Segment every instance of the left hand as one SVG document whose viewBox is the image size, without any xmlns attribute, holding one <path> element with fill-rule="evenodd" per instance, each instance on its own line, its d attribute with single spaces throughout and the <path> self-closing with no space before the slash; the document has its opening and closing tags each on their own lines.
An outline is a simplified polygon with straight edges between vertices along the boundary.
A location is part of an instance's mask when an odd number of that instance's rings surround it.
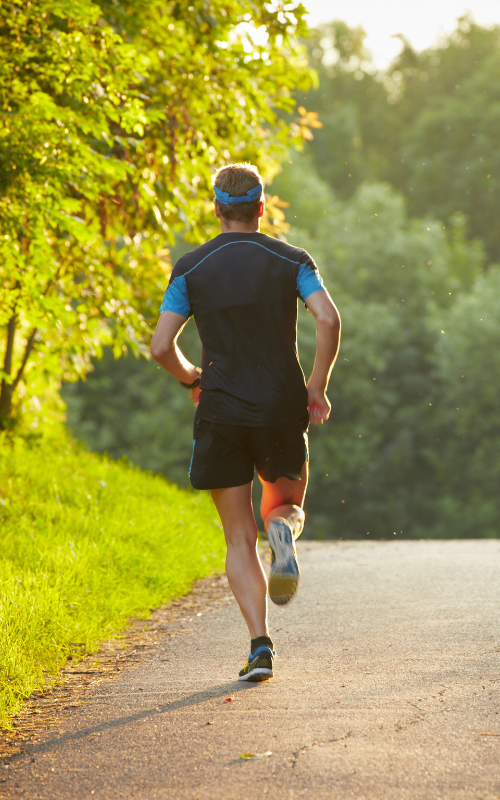
<svg viewBox="0 0 500 800">
<path fill-rule="evenodd" d="M 323 392 L 315 391 L 308 387 L 308 403 L 309 419 L 311 423 L 317 425 L 322 424 L 330 417 L 331 405 L 325 393 Z"/>
</svg>

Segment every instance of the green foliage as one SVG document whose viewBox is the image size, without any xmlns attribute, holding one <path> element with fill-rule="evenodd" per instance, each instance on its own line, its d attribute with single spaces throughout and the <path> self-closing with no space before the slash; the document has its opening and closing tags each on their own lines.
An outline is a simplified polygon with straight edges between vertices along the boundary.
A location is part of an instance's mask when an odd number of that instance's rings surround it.
<svg viewBox="0 0 500 800">
<path fill-rule="evenodd" d="M 307 107 L 318 112 L 323 127 L 308 146 L 308 159 L 294 155 L 274 185 L 277 192 L 291 202 L 292 242 L 305 244 L 317 257 L 343 313 L 344 339 L 331 391 L 334 406 L 332 432 L 312 431 L 313 477 L 308 497 L 311 510 L 328 534 L 333 519 L 339 535 L 379 535 L 498 536 L 497 468 L 494 454 L 499 432 L 493 389 L 500 376 L 495 353 L 495 294 L 498 278 L 494 268 L 486 269 L 485 250 L 494 261 L 500 257 L 498 136 L 500 131 L 499 60 L 500 27 L 483 28 L 463 16 L 453 33 L 419 54 L 404 39 L 402 52 L 385 74 L 377 73 L 364 48 L 364 31 L 336 22 L 323 26 L 308 46 L 319 75 L 319 86 L 308 96 Z M 308 192 L 293 192 L 298 173 L 307 172 Z M 312 335 L 301 348 L 310 359 Z M 325 201 L 325 187 L 320 174 L 334 192 Z M 401 195 L 378 183 L 387 180 Z"/>
<path fill-rule="evenodd" d="M 433 405 L 437 416 L 439 444 L 434 444 L 431 458 L 436 467 L 436 477 L 439 486 L 446 489 L 436 499 L 438 521 L 442 530 L 452 530 L 458 535 L 498 536 L 498 488 L 500 477 L 500 465 L 498 457 L 498 442 L 500 434 L 500 415 L 498 401 L 498 382 L 500 374 L 500 330 L 498 324 L 498 300 L 500 288 L 500 270 L 492 267 L 487 273 L 478 277 L 471 292 L 462 294 L 440 319 L 434 319 L 437 342 L 433 357 L 436 392 Z"/>
<path fill-rule="evenodd" d="M 362 181 L 388 181 L 405 194 L 411 215 L 421 216 L 430 214 L 447 222 L 459 211 L 467 216 L 471 238 L 482 237 L 493 260 L 500 256 L 499 153 L 500 107 L 499 96 L 500 62 L 498 54 L 500 25 L 489 29 L 476 25 L 469 16 L 457 20 L 457 29 L 432 47 L 417 54 L 404 39 L 402 52 L 386 73 L 378 73 L 364 48 L 364 32 L 337 21 L 321 27 L 309 44 L 311 62 L 319 73 L 319 85 L 305 100 L 309 109 L 318 112 L 324 128 L 316 133 L 310 147 L 318 173 L 326 179 L 339 197 L 350 197 Z"/>
<path fill-rule="evenodd" d="M 481 70 L 463 78 L 462 84 L 451 95 L 444 98 L 435 97 L 422 112 L 414 124 L 404 133 L 402 151 L 411 167 L 410 178 L 412 195 L 411 208 L 418 215 L 431 208 L 439 218 L 448 219 L 459 209 L 467 215 L 471 231 L 482 238 L 495 258 L 500 255 L 500 222 L 498 218 L 500 190 L 500 56 L 498 51 L 484 61 Z"/>
<path fill-rule="evenodd" d="M 70 429 L 94 451 L 107 453 L 114 458 L 128 457 L 142 468 L 162 473 L 181 487 L 189 485 L 188 470 L 192 448 L 194 407 L 189 400 L 189 393 L 153 361 L 128 357 L 115 360 L 110 349 L 105 349 L 103 358 L 95 361 L 93 370 L 85 383 L 68 384 L 64 386 L 63 397 L 67 404 L 67 421 Z M 196 365 L 201 362 L 201 349 L 196 328 L 192 320 L 182 334 L 182 349 Z"/>
<path fill-rule="evenodd" d="M 17 711 L 33 690 L 53 680 L 69 655 L 79 656 L 82 643 L 88 653 L 98 649 L 98 641 L 122 629 L 131 615 L 147 616 L 149 609 L 187 591 L 192 581 L 223 568 L 224 541 L 217 515 L 207 496 L 183 491 L 159 478 L 145 474 L 123 462 L 118 464 L 78 448 L 66 437 L 30 444 L 18 439 L 10 442 L 3 436 L 0 454 L 0 726 L 8 726 L 8 715 Z"/>
<path fill-rule="evenodd" d="M 56 281 L 48 289 L 62 301 L 73 291 L 67 312 L 39 345 L 52 375 L 63 367 L 70 379 L 88 369 L 88 358 L 113 339 L 115 350 L 140 352 L 156 314 L 174 238 L 184 233 L 193 245 L 215 231 L 209 221 L 208 182 L 210 170 L 227 158 L 251 158 L 273 176 L 279 147 L 311 122 L 309 112 L 292 121 L 291 92 L 324 123 L 302 154 L 290 149 L 281 174 L 273 182 L 272 191 L 289 203 L 290 241 L 311 251 L 343 316 L 343 341 L 330 392 L 333 406 L 331 423 L 311 431 L 312 475 L 307 501 L 309 533 L 332 536 L 495 536 L 498 531 L 496 443 L 499 435 L 494 389 L 500 378 L 495 310 L 499 272 L 486 264 L 500 255 L 498 219 L 499 27 L 481 28 L 469 18 L 459 19 L 455 32 L 419 54 L 407 44 L 387 73 L 378 74 L 364 47 L 364 32 L 336 21 L 313 33 L 308 50 L 320 82 L 307 96 L 302 90 L 308 74 L 293 38 L 281 37 L 285 18 L 271 14 L 264 5 L 194 6 L 189 14 L 178 5 L 159 14 L 157 5 L 102 3 L 96 41 L 106 35 L 123 60 L 122 74 L 108 79 L 122 81 L 133 49 L 135 74 L 113 114 L 125 114 L 126 140 L 120 122 L 107 122 L 113 142 L 77 133 L 104 188 L 98 205 L 79 191 L 65 196 L 82 205 L 66 213 L 84 220 L 83 228 L 95 244 L 77 258 L 95 258 L 95 272 L 79 266 L 62 294 Z M 186 484 L 192 437 L 192 410 L 185 392 L 153 365 L 128 358 L 114 364 L 110 350 L 87 381 L 64 389 L 71 429 L 92 447 L 118 457 L 127 453 L 135 462 Z M 315 325 L 309 313 L 300 309 L 299 351 L 306 372 L 312 367 Z M 240 22 L 245 11 L 270 31 L 268 43 L 251 57 L 250 32 Z M 199 341 L 191 324 L 181 340 L 194 362 L 199 364 Z M 87 95 L 91 121 L 108 95 Z M 32 304 L 43 303 L 35 278 L 31 277 Z M 17 319 L 29 346 L 29 330 L 20 309 Z M 98 333 L 82 342 L 91 317 Z M 76 96 L 63 106 L 84 114 Z M 135 127 L 139 113 L 147 117 L 140 132 Z M 114 168 L 128 171 L 123 176 L 108 177 Z"/>
<path fill-rule="evenodd" d="M 315 133 L 310 148 L 318 172 L 335 190 L 341 198 L 349 197 L 362 180 L 385 178 L 384 172 L 394 155 L 394 126 L 392 110 L 387 101 L 387 91 L 370 61 L 370 56 L 363 44 L 366 33 L 360 27 L 352 29 L 343 22 L 336 20 L 313 31 L 308 46 L 311 62 L 319 74 L 319 85 L 303 98 L 308 108 L 317 112 L 324 127 Z"/>
<path fill-rule="evenodd" d="M 281 196 L 290 202 L 295 225 L 290 230 L 289 241 L 309 248 L 319 263 L 325 281 L 343 316 L 343 341 L 329 392 L 333 416 L 326 427 L 311 430 L 311 478 L 307 499 L 310 523 L 325 534 L 345 537 L 382 536 L 493 536 L 498 515 L 494 484 L 497 470 L 492 470 L 492 481 L 475 482 L 475 489 L 467 488 L 476 468 L 464 450 L 465 441 L 483 459 L 481 442 L 498 439 L 496 414 L 489 413 L 487 402 L 471 395 L 461 402 L 469 407 L 468 420 L 482 412 L 484 428 L 471 442 L 472 425 L 464 436 L 455 425 L 454 408 L 461 405 L 448 378 L 450 364 L 465 363 L 467 349 L 475 348 L 475 335 L 464 322 L 466 308 L 481 310 L 487 287 L 495 286 L 499 278 L 494 270 L 484 277 L 485 259 L 480 242 L 468 243 L 463 217 L 455 217 L 450 228 L 430 220 L 409 220 L 403 198 L 386 184 L 362 184 L 349 201 L 337 202 L 332 194 L 325 204 L 325 185 L 316 177 L 317 193 L 289 193 L 305 172 L 312 187 L 315 177 L 306 158 L 299 156 L 286 166 L 274 185 Z M 306 313 L 299 323 L 299 352 L 307 373 L 314 356 L 313 320 Z M 473 514 L 462 514 L 473 495 L 488 524 L 477 528 Z M 495 361 L 485 380 L 490 390 L 500 373 Z M 457 326 L 461 335 L 444 337 L 441 331 Z M 492 335 L 493 315 L 482 336 Z M 488 470 L 494 446 L 483 468 Z M 484 355 L 476 370 L 484 370 Z M 492 312 L 494 299 L 486 305 Z"/>
<path fill-rule="evenodd" d="M 479 322 L 483 336 L 494 337 L 495 270 L 485 274 L 485 258 L 480 242 L 468 242 L 463 217 L 455 217 L 447 228 L 433 220 L 409 220 L 403 197 L 386 184 L 363 184 L 348 201 L 339 201 L 315 173 L 309 155 L 294 154 L 272 186 L 290 205 L 290 242 L 307 248 L 317 260 L 327 285 L 343 316 L 343 341 L 329 391 L 333 412 L 329 424 L 311 430 L 311 477 L 306 502 L 308 517 L 305 536 L 379 537 L 464 536 L 493 535 L 498 517 L 495 489 L 497 470 L 492 467 L 498 434 L 496 416 L 490 408 L 500 368 L 493 358 L 482 379 L 483 389 L 476 399 L 472 387 L 479 376 L 474 373 L 467 398 L 455 395 L 456 378 L 450 378 L 475 348 L 476 333 L 462 322 L 474 314 L 489 291 L 489 322 Z M 127 453 L 139 464 L 156 469 L 186 485 L 191 446 L 193 410 L 184 391 L 160 371 L 127 359 L 115 365 L 109 360 L 96 365 L 96 376 L 65 390 L 69 422 L 74 434 L 85 439 L 91 447 L 117 456 Z M 315 329 L 313 317 L 302 307 L 299 311 L 299 354 L 306 374 L 311 370 L 315 352 Z M 180 344 L 199 363 L 197 332 L 189 327 Z M 481 508 L 483 524 L 478 528 L 468 507 Z M 481 413 L 483 428 L 475 434 L 472 420 Z M 494 349 L 494 339 L 484 342 L 483 353 Z M 478 375 L 485 366 L 481 358 L 475 368 Z M 467 418 L 466 432 L 456 425 Z M 456 407 L 469 409 L 459 418 Z M 492 480 L 482 480 L 489 469 Z"/>
<path fill-rule="evenodd" d="M 43 375 L 51 385 L 83 375 L 104 344 L 112 346 L 116 356 L 128 348 L 137 354 L 145 351 L 170 266 L 169 249 L 179 231 L 196 243 L 210 227 L 212 169 L 231 158 L 249 159 L 259 164 L 266 176 L 271 175 L 284 144 L 301 137 L 306 123 L 278 121 L 277 112 L 293 110 L 292 89 L 308 86 L 311 75 L 295 36 L 304 32 L 303 8 L 244 1 L 230 4 L 222 0 L 145 4 L 128 0 L 96 3 L 47 0 L 35 4 L 11 0 L 0 5 L 0 47 L 4 55 L 0 75 L 0 173 L 1 267 L 0 326 L 5 332 L 0 409 L 0 423 L 5 427 L 17 412 L 26 412 L 37 381 Z M 264 45 L 252 41 L 252 28 L 262 29 Z M 12 408 L 16 389 L 23 406 Z"/>
</svg>

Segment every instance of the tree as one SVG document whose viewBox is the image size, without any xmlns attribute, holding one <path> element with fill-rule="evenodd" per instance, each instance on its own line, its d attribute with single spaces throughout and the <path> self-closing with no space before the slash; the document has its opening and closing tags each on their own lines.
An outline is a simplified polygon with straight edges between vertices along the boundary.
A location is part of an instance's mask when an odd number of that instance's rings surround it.
<svg viewBox="0 0 500 800">
<path fill-rule="evenodd" d="M 3 147 L 0 164 L 1 273 L 0 324 L 5 333 L 0 404 L 0 426 L 11 424 L 44 380 L 54 388 L 60 378 L 73 380 L 87 371 L 92 355 L 100 355 L 103 344 L 112 345 L 116 356 L 128 347 L 138 354 L 145 349 L 170 267 L 169 248 L 181 230 L 194 243 L 210 228 L 210 175 L 215 166 L 236 157 L 257 162 L 267 177 L 274 172 L 277 156 L 288 141 L 299 139 L 311 121 L 306 113 L 288 125 L 278 119 L 277 111 L 293 109 L 292 90 L 309 85 L 311 74 L 296 37 L 304 32 L 303 9 L 279 3 L 190 0 L 172 3 L 106 2 L 41 0 L 27 3 L 11 0 L 0 5 L 0 44 L 3 66 L 0 76 L 0 135 Z M 279 205 L 270 203 L 269 227 L 279 229 L 282 219 Z M 259 28 L 261 44 L 253 41 Z"/>
<path fill-rule="evenodd" d="M 142 468 L 165 475 L 169 480 L 183 487 L 189 486 L 188 468 L 192 448 L 194 408 L 189 399 L 189 393 L 151 359 L 127 357 L 114 359 L 110 348 L 104 348 L 103 359 L 93 359 L 93 369 L 86 380 L 63 385 L 62 397 L 67 405 L 67 423 L 71 432 L 93 451 L 108 453 L 113 458 L 126 458 Z M 196 326 L 191 319 L 182 333 L 182 349 L 195 364 L 201 362 L 201 348 Z"/>
<path fill-rule="evenodd" d="M 475 281 L 471 291 L 460 294 L 445 314 L 433 320 L 436 344 L 432 358 L 436 391 L 434 402 L 439 430 L 433 449 L 432 458 L 436 485 L 444 490 L 439 492 L 435 502 L 436 533 L 443 536 L 443 531 L 452 531 L 454 536 L 468 536 L 497 537 L 500 508 L 498 494 L 500 475 L 500 463 L 498 457 L 498 444 L 500 433 L 500 415 L 497 397 L 500 378 L 500 330 L 498 324 L 498 298 L 500 290 L 500 269 L 493 267 Z"/>
<path fill-rule="evenodd" d="M 307 42 L 311 63 L 318 72 L 319 86 L 300 99 L 312 110 L 318 113 L 323 126 L 309 146 L 318 172 L 334 189 L 337 195 L 343 198 L 351 196 L 361 181 L 380 179 L 394 155 L 395 133 L 392 117 L 394 113 L 387 101 L 387 90 L 372 61 L 371 55 L 364 45 L 366 34 L 362 27 L 351 28 L 344 22 L 336 20 L 318 28 Z"/>
<path fill-rule="evenodd" d="M 404 198 L 387 184 L 362 184 L 348 201 L 338 201 L 316 175 L 306 154 L 293 157 L 293 164 L 286 163 L 272 187 L 290 204 L 289 218 L 294 220 L 287 239 L 311 251 L 343 318 L 343 341 L 329 391 L 332 408 L 331 420 L 319 430 L 311 429 L 311 480 L 306 501 L 310 527 L 326 535 L 346 538 L 399 536 L 476 535 L 470 520 L 458 530 L 444 525 L 444 499 L 453 497 L 455 480 L 462 486 L 469 476 L 465 457 L 448 464 L 449 476 L 444 475 L 440 443 L 449 437 L 449 424 L 440 411 L 443 381 L 435 369 L 435 353 L 456 300 L 470 291 L 486 266 L 481 242 L 468 243 L 464 218 L 457 217 L 446 227 L 432 219 L 409 219 Z M 304 310 L 299 321 L 299 353 L 306 375 L 311 368 L 314 355 L 314 322 Z M 467 329 L 462 333 L 468 347 L 474 346 Z"/>
<path fill-rule="evenodd" d="M 343 339 L 329 394 L 332 401 L 332 419 L 325 427 L 311 430 L 311 480 L 307 497 L 307 535 L 354 537 L 498 536 L 498 417 L 495 388 L 498 383 L 498 270 L 488 265 L 485 244 L 494 253 L 498 109 L 498 28 L 485 29 L 463 19 L 454 34 L 423 53 L 415 53 L 406 43 L 399 59 L 386 75 L 376 75 L 363 48 L 363 33 L 336 22 L 312 40 L 311 57 L 321 79 L 317 90 L 297 99 L 318 112 L 323 125 L 301 153 L 291 149 L 272 185 L 272 191 L 288 203 L 289 241 L 311 251 L 343 316 Z M 74 432 L 96 448 L 129 455 L 139 463 L 186 484 L 192 423 L 185 394 L 159 372 L 129 359 L 110 367 L 100 364 L 94 377 L 65 391 Z M 305 373 L 311 371 L 316 334 L 311 314 L 299 307 L 299 351 Z M 137 408 L 134 424 L 123 434 L 127 415 L 119 391 Z M 140 399 L 137 387 L 146 381 L 151 402 Z M 190 326 L 185 334 L 188 347 L 200 347 Z M 184 462 L 176 449 L 185 449 Z"/>
<path fill-rule="evenodd" d="M 486 245 L 491 259 L 496 260 L 500 255 L 498 160 L 500 120 L 500 59 L 498 55 L 500 27 L 482 28 L 469 15 L 458 19 L 455 31 L 424 51 L 416 52 L 404 38 L 402 52 L 385 72 L 377 71 L 364 46 L 364 31 L 337 21 L 321 26 L 308 45 L 312 63 L 318 71 L 319 87 L 308 95 L 307 106 L 318 113 L 323 126 L 309 146 L 318 172 L 326 179 L 339 197 L 350 197 L 362 181 L 388 181 L 405 195 L 411 216 L 425 216 L 430 213 L 447 223 L 458 211 L 468 217 L 470 239 L 481 237 Z"/>
<path fill-rule="evenodd" d="M 329 391 L 333 417 L 324 427 L 310 429 L 311 479 L 306 500 L 308 519 L 306 534 L 348 538 L 402 536 L 474 536 L 492 531 L 499 518 L 494 496 L 498 469 L 494 467 L 498 416 L 493 409 L 498 368 L 495 357 L 495 305 L 498 279 L 485 278 L 485 256 L 480 242 L 468 243 L 464 217 L 457 217 L 446 227 L 432 219 L 409 219 L 404 197 L 386 184 L 362 184 L 349 200 L 339 200 L 315 172 L 311 154 L 293 153 L 271 188 L 291 204 L 286 217 L 292 222 L 287 239 L 311 252 L 341 313 L 343 322 L 343 341 Z M 87 380 L 64 389 L 71 431 L 94 449 L 128 457 L 145 468 L 162 471 L 167 477 L 187 486 L 193 411 L 184 389 L 150 364 L 128 358 L 114 363 L 107 357 Z M 299 355 L 306 375 L 311 371 L 315 350 L 314 318 L 299 304 Z M 189 324 L 181 345 L 197 364 L 200 346 L 195 327 Z M 483 527 L 478 529 L 466 504 L 474 507 Z M 468 365 L 464 382 L 462 364 Z"/>
<path fill-rule="evenodd" d="M 409 167 L 408 193 L 411 197 L 410 207 L 414 214 L 423 214 L 430 207 L 439 218 L 447 221 L 458 211 L 467 214 L 471 235 L 483 238 L 493 260 L 500 257 L 500 58 L 496 52 L 483 62 L 481 69 L 462 81 L 450 96 L 433 99 L 402 137 L 402 152 Z"/>
</svg>

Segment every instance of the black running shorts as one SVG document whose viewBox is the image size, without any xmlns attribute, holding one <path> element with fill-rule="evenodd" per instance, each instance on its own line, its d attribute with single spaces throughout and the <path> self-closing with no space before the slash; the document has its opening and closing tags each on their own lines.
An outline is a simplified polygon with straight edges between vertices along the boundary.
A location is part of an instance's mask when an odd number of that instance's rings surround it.
<svg viewBox="0 0 500 800">
<path fill-rule="evenodd" d="M 193 452 L 189 473 L 192 486 L 196 489 L 205 490 L 234 487 L 246 484 L 253 480 L 255 467 L 263 480 L 273 483 L 280 477 L 298 480 L 304 464 L 308 458 L 308 435 L 303 425 L 266 427 L 255 427 L 235 425 L 226 425 L 195 418 Z"/>
</svg>

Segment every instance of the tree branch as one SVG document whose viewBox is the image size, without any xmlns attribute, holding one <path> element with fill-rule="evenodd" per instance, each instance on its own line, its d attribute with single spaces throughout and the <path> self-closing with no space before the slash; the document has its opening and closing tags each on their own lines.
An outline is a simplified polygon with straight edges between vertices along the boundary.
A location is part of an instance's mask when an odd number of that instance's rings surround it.
<svg viewBox="0 0 500 800">
<path fill-rule="evenodd" d="M 13 353 L 14 346 L 17 315 L 18 314 L 14 313 L 7 324 L 7 337 L 3 371 L 9 375 L 11 374 Z"/>
<path fill-rule="evenodd" d="M 18 384 L 21 379 L 26 365 L 30 355 L 33 348 L 35 337 L 38 330 L 37 328 L 34 328 L 27 342 L 25 350 L 21 364 L 18 370 L 15 378 L 11 386 L 12 392 L 14 392 Z"/>
<path fill-rule="evenodd" d="M 0 391 L 0 430 L 6 428 L 6 421 L 10 413 L 11 409 L 13 389 L 11 384 L 7 382 L 5 376 L 1 382 Z M 4 362 L 4 371 L 9 377 L 12 369 L 12 362 L 16 328 L 17 315 L 14 313 L 10 319 L 7 326 L 7 335 L 6 348 Z"/>
<path fill-rule="evenodd" d="M 22 359 L 14 380 L 10 383 L 3 379 L 0 386 L 0 430 L 7 428 L 7 420 L 11 412 L 13 396 L 18 385 L 23 376 L 26 365 L 33 349 L 38 328 L 34 328 L 27 341 Z M 12 372 L 12 367 L 15 337 L 16 330 L 17 314 L 14 312 L 7 325 L 7 338 L 4 362 L 4 371 L 9 377 Z M 49 292 L 61 273 L 61 265 L 54 276 L 48 281 L 44 290 L 41 292 L 41 296 L 46 296 Z M 16 287 L 20 285 L 18 280 Z"/>
</svg>

